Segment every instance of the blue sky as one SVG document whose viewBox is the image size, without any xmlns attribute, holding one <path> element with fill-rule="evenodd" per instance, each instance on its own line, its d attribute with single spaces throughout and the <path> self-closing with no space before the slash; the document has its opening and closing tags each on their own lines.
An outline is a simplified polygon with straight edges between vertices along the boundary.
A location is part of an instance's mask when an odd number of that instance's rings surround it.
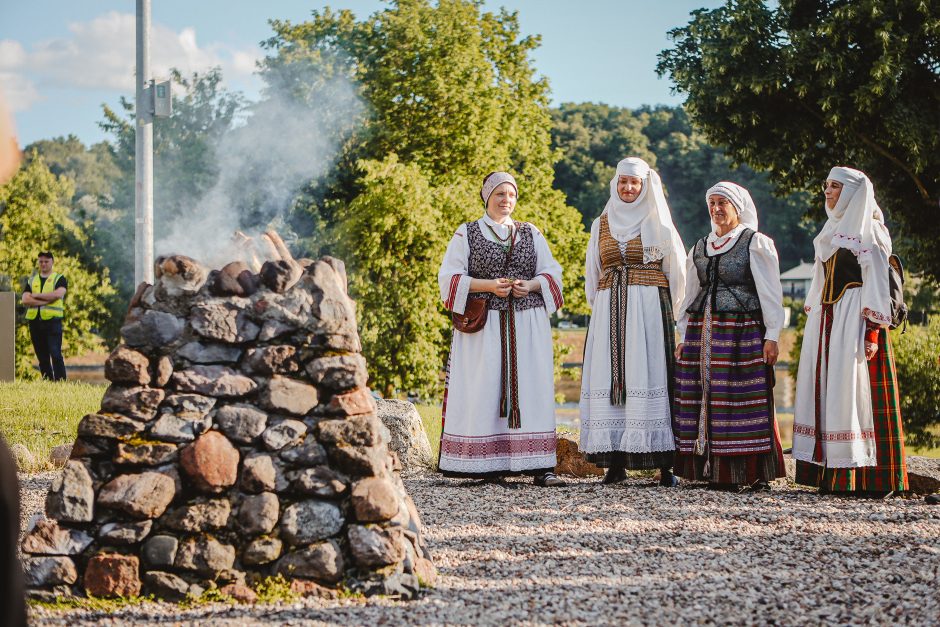
<svg viewBox="0 0 940 627">
<path fill-rule="evenodd" d="M 0 5 L 0 85 L 14 113 L 21 143 L 73 133 L 88 144 L 106 138 L 96 124 L 102 119 L 101 104 L 117 105 L 120 95 L 133 96 L 135 2 L 131 0 L 1 0 Z M 523 34 L 541 34 L 543 43 L 533 56 L 536 69 L 549 79 L 554 103 L 591 101 L 630 107 L 657 103 L 679 104 L 682 98 L 671 94 L 668 80 L 659 80 L 655 73 L 656 54 L 669 44 L 667 30 L 687 23 L 691 11 L 700 7 L 713 8 L 724 3 L 716 0 L 580 0 L 486 0 L 486 9 L 495 10 L 502 6 L 518 12 Z M 255 96 L 260 82 L 253 75 L 254 62 L 264 54 L 258 43 L 272 34 L 266 20 L 273 18 L 304 21 L 312 10 L 326 6 L 351 9 L 357 16 L 364 17 L 386 6 L 379 0 L 339 0 L 333 3 L 293 0 L 250 1 L 246 0 L 153 0 L 153 33 L 152 62 L 155 75 L 165 75 L 168 67 L 178 67 L 187 73 L 221 65 L 228 87 Z"/>
</svg>

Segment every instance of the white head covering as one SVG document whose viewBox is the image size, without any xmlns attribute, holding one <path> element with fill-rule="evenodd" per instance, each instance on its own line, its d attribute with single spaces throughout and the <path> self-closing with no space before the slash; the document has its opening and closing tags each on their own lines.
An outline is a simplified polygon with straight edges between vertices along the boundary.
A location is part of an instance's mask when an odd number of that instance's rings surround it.
<svg viewBox="0 0 940 627">
<path fill-rule="evenodd" d="M 825 208 L 829 219 L 814 240 L 815 256 L 825 262 L 835 253 L 837 248 L 845 248 L 851 251 L 861 259 L 871 254 L 872 246 L 877 245 L 889 256 L 892 251 L 891 239 L 885 226 L 883 213 L 875 200 L 871 181 L 862 171 L 846 167 L 833 167 L 826 179 L 841 182 L 844 186 L 834 209 Z"/>
<path fill-rule="evenodd" d="M 706 206 L 711 195 L 719 195 L 728 199 L 736 209 L 740 224 L 755 231 L 758 231 L 758 218 L 755 204 L 747 189 L 733 182 L 721 181 L 710 188 L 705 194 Z M 712 234 L 717 232 L 717 225 L 711 220 Z"/>
<path fill-rule="evenodd" d="M 611 233 L 619 240 L 626 241 L 640 234 L 644 248 L 644 263 L 660 259 L 674 251 L 676 241 L 680 250 L 684 253 L 681 240 L 672 220 L 659 175 L 644 160 L 631 156 L 619 162 L 614 176 L 610 183 L 610 197 L 603 212 L 607 217 Z M 617 191 L 617 185 L 620 176 L 634 176 L 643 180 L 641 192 L 635 201 L 628 203 L 621 200 Z"/>
<path fill-rule="evenodd" d="M 887 258 L 892 253 L 892 243 L 884 222 L 884 217 L 874 198 L 872 183 L 864 173 L 848 167 L 834 167 L 829 174 L 828 179 L 841 182 L 844 186 L 834 209 L 826 209 L 829 219 L 814 240 L 815 253 L 817 260 L 813 281 L 806 298 L 805 306 L 808 311 L 819 305 L 825 280 L 821 268 L 821 262 L 828 260 L 840 247 L 854 252 L 862 271 L 863 284 L 861 290 L 860 315 L 880 324 L 889 324 L 891 320 L 891 304 L 889 290 Z M 877 248 L 878 254 L 872 254 Z"/>
<path fill-rule="evenodd" d="M 483 184 L 480 194 L 485 207 L 488 203 L 488 199 L 496 188 L 503 183 L 510 183 L 515 189 L 518 198 L 518 186 L 513 176 L 506 172 L 497 171 L 488 175 Z"/>
</svg>

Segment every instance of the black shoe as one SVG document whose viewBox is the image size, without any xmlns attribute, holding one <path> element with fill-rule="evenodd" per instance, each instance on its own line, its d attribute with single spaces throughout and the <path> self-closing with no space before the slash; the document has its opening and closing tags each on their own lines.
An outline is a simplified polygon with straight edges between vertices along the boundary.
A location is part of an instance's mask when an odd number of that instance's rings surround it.
<svg viewBox="0 0 940 627">
<path fill-rule="evenodd" d="M 940 504 L 940 493 L 937 493 L 929 495 L 924 499 L 926 504 L 936 505 Z"/>
<path fill-rule="evenodd" d="M 604 484 L 614 484 L 624 482 L 627 478 L 626 468 L 620 466 L 610 466 L 606 472 L 602 482 Z"/>
<path fill-rule="evenodd" d="M 547 472 L 543 474 L 535 476 L 533 481 L 534 485 L 541 487 L 563 487 L 568 485 L 567 482 L 560 478 L 553 472 Z"/>
<path fill-rule="evenodd" d="M 755 492 L 759 492 L 770 491 L 771 489 L 769 482 L 763 480 L 759 480 L 750 485 L 750 491 Z"/>
<path fill-rule="evenodd" d="M 670 470 L 661 469 L 661 475 L 659 483 L 660 487 L 676 487 L 680 484 L 679 478 L 674 475 Z"/>
</svg>

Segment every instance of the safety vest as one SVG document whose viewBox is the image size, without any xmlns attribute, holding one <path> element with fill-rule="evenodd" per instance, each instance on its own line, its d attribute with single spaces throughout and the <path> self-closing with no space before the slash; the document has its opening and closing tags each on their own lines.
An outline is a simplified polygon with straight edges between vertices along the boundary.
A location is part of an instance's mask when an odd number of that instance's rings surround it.
<svg viewBox="0 0 940 627">
<path fill-rule="evenodd" d="M 28 320 L 33 320 L 37 318 L 37 313 L 42 320 L 50 320 L 56 318 L 62 318 L 64 314 L 64 299 L 59 299 L 50 304 L 37 307 L 28 307 L 25 318 Z M 30 279 L 31 293 L 51 293 L 55 291 L 55 284 L 62 275 L 57 273 L 53 273 L 45 279 L 45 283 L 41 285 L 41 278 L 39 274 L 35 272 Z"/>
</svg>

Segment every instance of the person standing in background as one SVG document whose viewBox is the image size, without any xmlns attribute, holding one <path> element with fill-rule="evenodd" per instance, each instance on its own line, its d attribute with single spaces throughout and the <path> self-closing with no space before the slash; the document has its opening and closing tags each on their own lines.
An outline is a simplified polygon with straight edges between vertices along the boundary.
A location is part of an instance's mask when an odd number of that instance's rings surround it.
<svg viewBox="0 0 940 627">
<path fill-rule="evenodd" d="M 28 322 L 31 339 L 43 378 L 55 381 L 66 380 L 66 371 L 62 351 L 64 301 L 68 285 L 67 280 L 64 276 L 53 271 L 54 260 L 52 252 L 40 252 L 38 256 L 38 271 L 29 278 L 22 297 L 22 303 L 28 307 L 26 318 Z"/>
</svg>

